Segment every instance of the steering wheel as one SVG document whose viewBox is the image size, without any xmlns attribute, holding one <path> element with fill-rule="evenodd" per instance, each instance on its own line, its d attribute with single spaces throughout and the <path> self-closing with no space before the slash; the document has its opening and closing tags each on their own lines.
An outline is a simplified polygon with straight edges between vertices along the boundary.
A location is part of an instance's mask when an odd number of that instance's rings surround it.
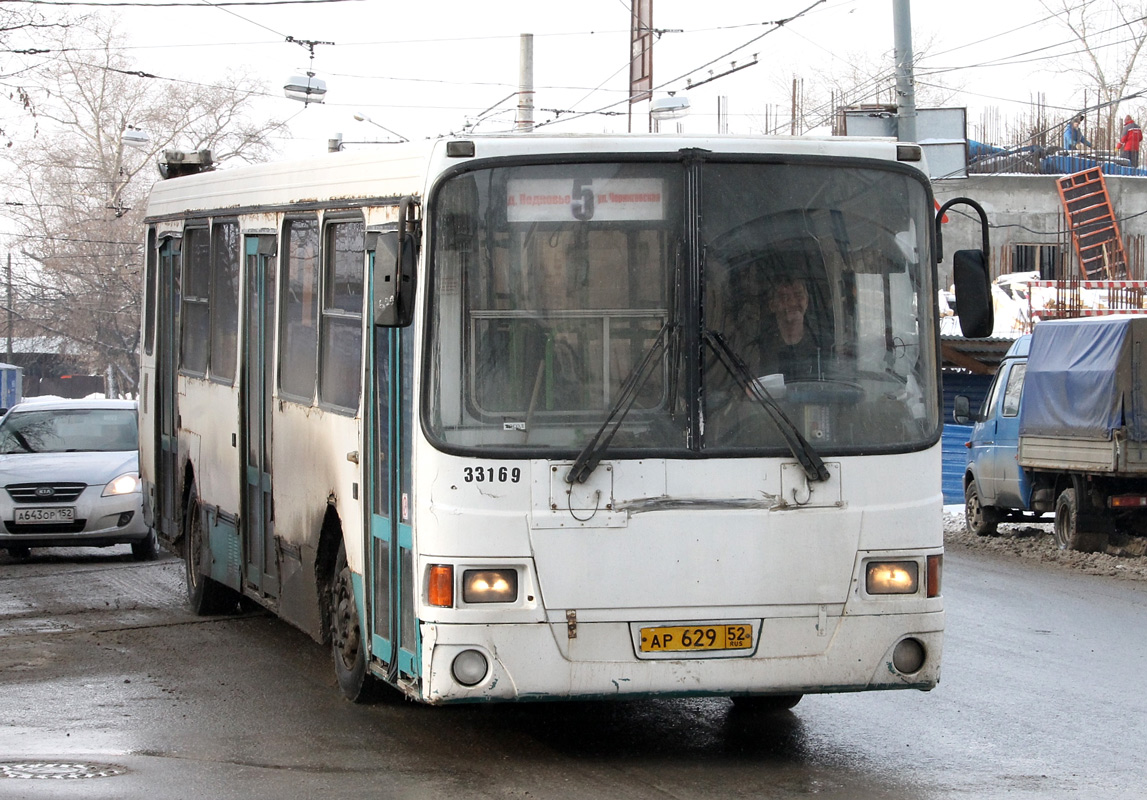
<svg viewBox="0 0 1147 800">
<path fill-rule="evenodd" d="M 865 391 L 862 386 L 854 382 L 838 379 L 828 378 L 824 379 L 799 379 L 785 382 L 784 402 L 805 405 L 849 405 L 861 402 L 865 396 Z"/>
</svg>

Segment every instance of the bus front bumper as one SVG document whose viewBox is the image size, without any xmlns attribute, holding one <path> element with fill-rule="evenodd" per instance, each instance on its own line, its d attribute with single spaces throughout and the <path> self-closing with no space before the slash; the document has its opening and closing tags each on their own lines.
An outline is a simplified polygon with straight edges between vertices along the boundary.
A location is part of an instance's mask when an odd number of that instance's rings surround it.
<svg viewBox="0 0 1147 800">
<path fill-rule="evenodd" d="M 668 658 L 638 657 L 630 624 L 618 622 L 581 623 L 572 639 L 566 626 L 549 623 L 503 625 L 421 624 L 425 680 L 417 699 L 433 704 L 454 702 L 772 694 L 803 694 L 909 688 L 929 690 L 938 685 L 943 641 L 944 611 L 928 613 L 788 619 L 758 628 L 760 637 L 748 655 L 690 653 Z"/>
</svg>

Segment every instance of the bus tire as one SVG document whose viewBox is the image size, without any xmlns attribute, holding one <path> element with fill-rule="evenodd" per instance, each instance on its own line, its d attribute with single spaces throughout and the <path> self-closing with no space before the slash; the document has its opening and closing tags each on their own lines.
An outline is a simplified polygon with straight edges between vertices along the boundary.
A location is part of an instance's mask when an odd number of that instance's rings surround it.
<svg viewBox="0 0 1147 800">
<path fill-rule="evenodd" d="M 193 613 L 200 616 L 206 616 L 229 612 L 236 608 L 239 596 L 237 592 L 202 573 L 200 567 L 203 544 L 203 529 L 202 514 L 194 486 L 190 492 L 182 519 L 185 562 L 185 574 L 188 602 Z"/>
<path fill-rule="evenodd" d="M 347 562 L 344 544 L 340 544 L 331 583 L 330 620 L 331 644 L 336 676 L 340 690 L 350 702 L 361 703 L 371 699 L 373 678 L 368 673 L 361 626 L 354 594 L 352 575 Z"/>
<path fill-rule="evenodd" d="M 133 559 L 139 561 L 148 561 L 157 560 L 159 553 L 159 549 L 157 537 L 154 529 L 150 529 L 146 537 L 138 541 L 131 543 L 131 547 Z"/>
<path fill-rule="evenodd" d="M 790 710 L 796 706 L 803 698 L 803 694 L 784 694 L 782 695 L 738 696 L 731 697 L 734 708 L 748 712 L 757 713 L 771 713 Z"/>
<path fill-rule="evenodd" d="M 968 531 L 978 536 L 988 536 L 995 535 L 1000 518 L 999 510 L 993 507 L 984 505 L 978 492 L 978 488 L 974 479 L 971 479 L 965 489 L 965 518 Z"/>
</svg>

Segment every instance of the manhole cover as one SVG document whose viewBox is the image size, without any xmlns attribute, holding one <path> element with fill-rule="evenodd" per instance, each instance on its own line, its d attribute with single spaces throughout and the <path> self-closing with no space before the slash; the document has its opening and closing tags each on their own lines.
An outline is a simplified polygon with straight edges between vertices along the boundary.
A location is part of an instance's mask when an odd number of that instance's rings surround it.
<svg viewBox="0 0 1147 800">
<path fill-rule="evenodd" d="M 68 780 L 107 777 L 123 774 L 128 771 L 123 767 L 111 764 L 72 762 L 0 762 L 0 778 L 59 780 Z"/>
</svg>

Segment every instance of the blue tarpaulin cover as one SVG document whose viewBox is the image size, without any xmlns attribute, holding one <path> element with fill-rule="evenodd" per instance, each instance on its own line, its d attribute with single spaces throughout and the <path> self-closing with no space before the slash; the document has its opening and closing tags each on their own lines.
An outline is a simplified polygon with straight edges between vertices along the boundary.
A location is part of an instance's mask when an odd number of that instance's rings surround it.
<svg viewBox="0 0 1147 800">
<path fill-rule="evenodd" d="M 1033 330 L 1019 419 L 1019 436 L 1042 436 L 1109 440 L 1116 429 L 1126 426 L 1129 440 L 1143 441 L 1147 432 L 1147 421 L 1134 394 L 1138 379 L 1133 368 L 1133 341 L 1147 339 L 1147 317 L 1111 316 L 1095 318 L 1043 321 Z"/>
<path fill-rule="evenodd" d="M 1065 152 L 1041 159 L 1040 165 L 1041 171 L 1045 174 L 1070 174 L 1098 167 L 1105 175 L 1130 176 L 1147 176 L 1147 169 L 1137 168 L 1115 161 L 1091 158 Z"/>
</svg>

